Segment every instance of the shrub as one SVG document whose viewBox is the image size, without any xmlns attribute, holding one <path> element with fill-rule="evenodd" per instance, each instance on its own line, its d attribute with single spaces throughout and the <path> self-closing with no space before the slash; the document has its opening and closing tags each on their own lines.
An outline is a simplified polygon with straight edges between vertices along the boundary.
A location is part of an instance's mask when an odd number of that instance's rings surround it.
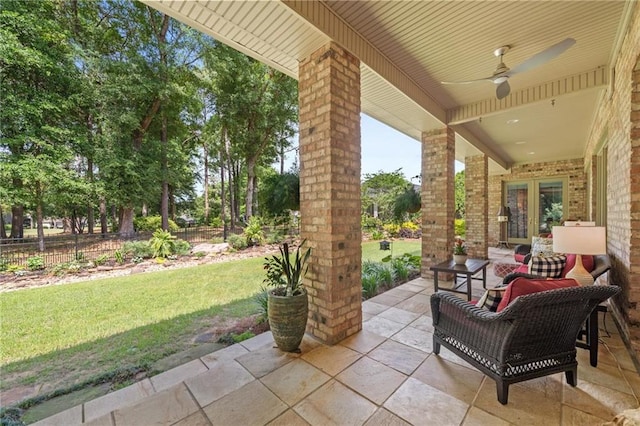
<svg viewBox="0 0 640 426">
<path fill-rule="evenodd" d="M 160 257 L 165 258 L 174 253 L 175 251 L 175 241 L 176 237 L 169 232 L 159 229 L 154 232 L 152 238 L 148 241 L 153 253 L 153 257 Z"/>
<path fill-rule="evenodd" d="M 374 230 L 372 233 L 371 238 L 375 240 L 380 240 L 384 239 L 384 234 L 382 231 L 378 230 Z"/>
<path fill-rule="evenodd" d="M 109 256 L 105 254 L 100 256 L 94 260 L 94 264 L 97 266 L 104 265 L 108 259 L 109 257 Z"/>
<path fill-rule="evenodd" d="M 376 276 L 372 274 L 367 274 L 363 272 L 362 277 L 362 284 L 363 298 L 366 299 L 370 298 L 376 295 L 378 290 L 378 281 Z"/>
<path fill-rule="evenodd" d="M 392 224 L 387 224 L 383 226 L 383 228 L 387 233 L 390 237 L 397 237 L 399 234 L 400 228 L 401 227 L 397 224 L 390 223 Z"/>
<path fill-rule="evenodd" d="M 268 234 L 266 240 L 268 244 L 279 244 L 283 242 L 284 240 L 284 236 L 282 231 L 277 230 Z"/>
<path fill-rule="evenodd" d="M 258 217 L 254 216 L 249 218 L 247 227 L 244 230 L 244 235 L 249 246 L 258 245 L 262 244 L 264 240 L 264 234 L 262 230 L 262 226 Z"/>
<path fill-rule="evenodd" d="M 241 250 L 247 248 L 247 242 L 246 237 L 242 235 L 233 234 L 228 237 L 228 241 L 227 241 L 232 248 L 236 250 Z"/>
<path fill-rule="evenodd" d="M 191 250 L 191 246 L 190 243 L 184 240 L 180 239 L 176 239 L 175 241 L 174 248 L 174 254 L 179 255 L 185 255 L 189 254 Z"/>
<path fill-rule="evenodd" d="M 454 232 L 456 236 L 465 237 L 466 233 L 466 224 L 465 219 L 455 219 L 454 222 Z"/>
<path fill-rule="evenodd" d="M 40 270 L 44 269 L 44 258 L 41 256 L 32 256 L 27 259 L 27 266 L 28 270 L 33 271 Z"/>
<path fill-rule="evenodd" d="M 124 263 L 125 257 L 124 253 L 120 250 L 116 250 L 114 253 L 114 257 L 117 263 L 121 264 Z"/>
<path fill-rule="evenodd" d="M 6 271 L 10 263 L 9 259 L 5 258 L 0 258 L 0 272 L 5 271 Z"/>
<path fill-rule="evenodd" d="M 220 217 L 216 216 L 217 217 L 210 217 L 209 222 L 209 226 L 216 227 L 222 227 L 223 225 L 222 221 Z"/>
<path fill-rule="evenodd" d="M 147 241 L 130 241 L 123 244 L 121 252 L 122 256 L 122 261 L 118 261 L 117 254 L 115 259 L 121 264 L 127 256 L 144 258 L 148 258 L 152 257 L 153 253 L 152 249 Z"/>
<path fill-rule="evenodd" d="M 157 215 L 155 216 L 138 217 L 134 219 L 134 225 L 136 230 L 140 232 L 153 232 L 159 229 L 162 229 L 162 217 Z M 169 232 L 176 232 L 180 229 L 178 226 L 173 220 L 169 219 Z"/>
<path fill-rule="evenodd" d="M 268 291 L 266 287 L 262 286 L 260 292 L 255 295 L 254 299 L 258 307 L 258 315 L 259 313 L 258 321 L 259 323 L 263 322 L 268 321 Z"/>
</svg>

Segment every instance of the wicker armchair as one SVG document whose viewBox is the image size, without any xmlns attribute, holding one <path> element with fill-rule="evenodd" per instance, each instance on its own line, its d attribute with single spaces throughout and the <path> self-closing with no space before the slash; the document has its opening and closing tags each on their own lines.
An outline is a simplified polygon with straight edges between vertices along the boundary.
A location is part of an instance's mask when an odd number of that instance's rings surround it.
<svg viewBox="0 0 640 426">
<path fill-rule="evenodd" d="M 577 382 L 576 338 L 584 322 L 597 305 L 617 293 L 620 288 L 613 286 L 588 286 L 567 288 L 541 292 L 519 297 L 499 314 L 483 310 L 450 294 L 436 293 L 431 296 L 431 303 L 434 329 L 433 350 L 437 355 L 443 345 L 482 372 L 496 381 L 498 402 L 507 405 L 509 385 L 519 382 L 565 371 L 567 382 L 575 387 Z"/>
</svg>

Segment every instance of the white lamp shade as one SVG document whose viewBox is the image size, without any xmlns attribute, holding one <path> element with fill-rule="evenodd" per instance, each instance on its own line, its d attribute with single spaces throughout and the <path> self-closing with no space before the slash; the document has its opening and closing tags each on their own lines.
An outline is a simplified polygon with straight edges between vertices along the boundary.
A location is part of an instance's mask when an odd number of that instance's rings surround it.
<svg viewBox="0 0 640 426">
<path fill-rule="evenodd" d="M 591 255 L 606 254 L 606 228 L 599 226 L 555 226 L 552 228 L 553 242 L 553 251 L 557 253 Z"/>
</svg>

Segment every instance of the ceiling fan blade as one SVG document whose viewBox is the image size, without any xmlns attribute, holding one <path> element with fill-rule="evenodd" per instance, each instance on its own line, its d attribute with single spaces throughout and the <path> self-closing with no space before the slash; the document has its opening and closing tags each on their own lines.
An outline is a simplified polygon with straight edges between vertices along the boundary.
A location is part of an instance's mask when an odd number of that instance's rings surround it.
<svg viewBox="0 0 640 426">
<path fill-rule="evenodd" d="M 505 80 L 505 81 L 498 85 L 496 89 L 496 95 L 499 100 L 504 98 L 509 95 L 510 91 L 510 86 L 508 80 Z"/>
<path fill-rule="evenodd" d="M 568 38 L 534 55 L 520 64 L 511 69 L 509 73 L 511 75 L 518 73 L 524 72 L 539 66 L 555 58 L 571 47 L 577 42 L 572 38 Z"/>
<path fill-rule="evenodd" d="M 461 81 L 442 81 L 441 84 L 468 84 L 483 81 L 492 81 L 494 77 L 492 75 L 491 77 L 487 77 L 473 80 Z"/>
</svg>

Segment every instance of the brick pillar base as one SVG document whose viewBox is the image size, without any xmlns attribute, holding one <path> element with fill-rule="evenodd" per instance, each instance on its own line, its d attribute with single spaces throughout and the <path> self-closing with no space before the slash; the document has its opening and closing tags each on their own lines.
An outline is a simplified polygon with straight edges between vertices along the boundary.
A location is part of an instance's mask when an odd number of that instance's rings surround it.
<svg viewBox="0 0 640 426">
<path fill-rule="evenodd" d="M 309 272 L 305 281 L 310 297 L 307 332 L 326 343 L 333 344 L 362 329 L 361 244 L 360 216 L 361 212 L 360 178 L 361 170 L 360 119 L 360 71 L 358 59 L 334 43 L 329 43 L 301 62 L 299 69 L 300 155 L 301 236 L 307 239 L 312 250 Z"/>
<path fill-rule="evenodd" d="M 476 258 L 488 259 L 488 220 L 497 220 L 497 212 L 488 212 L 488 157 L 485 155 L 479 155 L 465 158 L 465 203 L 466 233 L 465 240 L 468 248 L 469 256 Z"/>
<path fill-rule="evenodd" d="M 421 272 L 423 277 L 433 277 L 429 267 L 435 264 L 452 258 L 454 238 L 454 219 L 455 205 L 454 190 L 455 168 L 455 132 L 450 128 L 445 128 L 422 133 L 422 262 Z"/>
</svg>

